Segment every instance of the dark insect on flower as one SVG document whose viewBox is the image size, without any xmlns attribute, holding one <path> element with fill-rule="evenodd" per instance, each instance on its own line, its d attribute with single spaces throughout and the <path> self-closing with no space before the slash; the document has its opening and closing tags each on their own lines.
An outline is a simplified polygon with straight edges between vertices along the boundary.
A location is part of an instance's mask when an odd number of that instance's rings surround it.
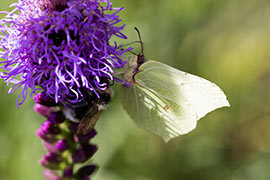
<svg viewBox="0 0 270 180">
<path fill-rule="evenodd" d="M 107 88 L 109 89 L 102 91 L 97 89 L 98 92 L 100 96 L 100 98 L 98 98 L 95 94 L 90 91 L 87 92 L 89 93 L 85 95 L 85 99 L 82 102 L 74 104 L 67 104 L 67 107 L 63 107 L 63 111 L 66 117 L 72 121 L 75 122 L 79 123 L 78 129 L 77 130 L 77 134 L 86 134 L 91 131 L 94 127 L 97 121 L 100 116 L 102 111 L 106 108 L 112 97 L 113 92 L 111 88 Z"/>
<path fill-rule="evenodd" d="M 82 134 L 86 134 L 91 131 L 94 127 L 101 114 L 102 111 L 104 110 L 111 99 L 112 95 L 112 90 L 110 89 L 108 89 L 105 91 L 100 92 L 100 98 L 96 98 L 94 102 L 93 100 L 93 106 L 90 106 L 86 113 L 80 122 L 77 133 L 79 134 L 84 133 Z"/>
<path fill-rule="evenodd" d="M 121 59 L 121 55 L 127 51 L 121 49 L 115 42 L 112 46 L 109 41 L 113 35 L 124 39 L 127 37 L 120 32 L 125 26 L 115 26 L 121 21 L 117 13 L 124 8 L 113 8 L 109 0 L 66 0 L 62 1 L 58 0 L 19 0 L 19 2 L 14 4 L 15 8 L 12 12 L 8 12 L 5 18 L 0 21 L 0 31 L 4 34 L 0 36 L 0 58 L 6 59 L 0 63 L 0 69 L 4 70 L 0 75 L 7 83 L 14 83 L 9 92 L 10 94 L 19 88 L 23 88 L 17 100 L 18 105 L 22 104 L 27 96 L 28 88 L 32 89 L 32 94 L 41 89 L 57 103 L 81 104 L 85 99 L 84 95 L 89 91 L 98 98 L 101 97 L 100 92 L 108 90 L 115 79 L 114 74 L 114 69 L 123 67 L 126 62 Z"/>
</svg>

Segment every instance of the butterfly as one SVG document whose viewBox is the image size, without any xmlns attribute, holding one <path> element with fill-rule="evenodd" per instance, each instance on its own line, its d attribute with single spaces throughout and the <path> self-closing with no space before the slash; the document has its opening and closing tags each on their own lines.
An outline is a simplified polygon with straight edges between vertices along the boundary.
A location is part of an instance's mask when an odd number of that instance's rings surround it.
<svg viewBox="0 0 270 180">
<path fill-rule="evenodd" d="M 124 109 L 138 126 L 162 137 L 167 142 L 171 139 L 180 135 L 186 134 L 196 128 L 197 121 L 203 117 L 208 113 L 222 107 L 229 107 L 230 105 L 224 92 L 215 84 L 205 79 L 179 70 L 160 62 L 152 60 L 146 60 L 143 54 L 139 54 L 126 64 L 122 76 L 123 79 L 132 85 L 128 87 L 122 86 L 120 90 L 121 101 Z"/>
</svg>

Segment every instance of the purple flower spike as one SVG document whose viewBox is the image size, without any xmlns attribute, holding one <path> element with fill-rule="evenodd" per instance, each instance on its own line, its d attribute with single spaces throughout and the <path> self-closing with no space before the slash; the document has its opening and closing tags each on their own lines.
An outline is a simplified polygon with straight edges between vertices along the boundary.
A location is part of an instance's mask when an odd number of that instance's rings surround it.
<svg viewBox="0 0 270 180">
<path fill-rule="evenodd" d="M 126 63 L 119 57 L 127 50 L 122 50 L 115 42 L 112 46 L 109 41 L 113 36 L 125 39 L 127 37 L 120 32 L 125 26 L 115 26 L 121 21 L 117 14 L 124 8 L 113 8 L 109 0 L 68 0 L 70 1 L 50 0 L 45 1 L 37 0 L 19 0 L 19 2 L 14 4 L 15 9 L 0 21 L 0 30 L 3 34 L 0 38 L 0 58 L 4 59 L 0 64 L 0 69 L 5 72 L 0 74 L 0 78 L 2 78 L 8 83 L 14 83 L 9 92 L 11 93 L 22 87 L 22 90 L 17 101 L 18 106 L 26 100 L 28 88 L 32 89 L 32 94 L 39 90 L 44 90 L 47 96 L 51 98 L 57 103 L 77 103 L 85 100 L 85 94 L 89 91 L 100 97 L 100 91 L 107 90 L 115 79 L 113 75 L 115 69 L 120 68 Z M 43 104 L 43 99 L 36 96 L 36 100 Z"/>
<path fill-rule="evenodd" d="M 106 106 L 111 99 L 111 85 L 120 79 L 114 77 L 116 69 L 123 67 L 126 62 L 120 58 L 128 50 L 124 50 L 115 42 L 110 42 L 112 37 L 127 38 L 121 32 L 125 25 L 117 26 L 121 21 L 118 14 L 123 8 L 113 8 L 110 0 L 20 0 L 12 5 L 15 9 L 10 12 L 1 12 L 7 14 L 0 22 L 0 60 L 0 78 L 4 79 L 7 84 L 15 84 L 9 89 L 9 94 L 19 89 L 21 91 L 17 99 L 17 107 L 25 101 L 29 88 L 31 92 L 31 96 L 36 93 L 42 91 L 33 97 L 36 104 L 33 110 L 47 118 L 36 133 L 44 142 L 44 146 L 49 152 L 39 161 L 45 168 L 44 177 L 49 180 L 72 179 L 89 179 L 89 175 L 95 170 L 96 166 L 88 165 L 80 168 L 74 176 L 73 169 L 78 163 L 85 162 L 97 151 L 97 147 L 89 142 L 96 134 L 95 130 L 85 135 L 78 135 L 78 126 L 92 106 L 99 109 L 98 114 Z"/>
<path fill-rule="evenodd" d="M 68 147 L 67 141 L 65 140 L 60 140 L 56 143 L 55 148 L 59 151 L 65 151 Z"/>
<path fill-rule="evenodd" d="M 65 179 L 89 179 L 89 173 L 84 173 L 78 178 L 73 172 L 73 167 L 78 163 L 85 162 L 91 158 L 97 150 L 97 146 L 91 144 L 90 141 L 97 133 L 94 129 L 89 133 L 85 135 L 79 134 L 81 135 L 76 134 L 78 127 L 78 123 L 74 123 L 65 118 L 63 114 L 63 110 L 61 108 L 56 112 L 52 112 L 49 118 L 42 124 L 40 129 L 36 133 L 43 141 L 44 146 L 48 152 L 40 161 L 40 164 L 46 168 L 49 169 L 58 171 L 61 176 L 58 176 L 54 171 L 50 171 L 46 170 L 46 175 L 44 174 L 45 178 L 50 179 L 56 178 Z M 67 168 L 63 169 L 63 166 Z M 94 165 L 89 167 L 95 167 Z M 55 108 L 54 106 L 50 108 Z M 86 171 L 87 169 L 83 170 Z M 61 140 L 58 139 L 61 138 Z"/>
</svg>

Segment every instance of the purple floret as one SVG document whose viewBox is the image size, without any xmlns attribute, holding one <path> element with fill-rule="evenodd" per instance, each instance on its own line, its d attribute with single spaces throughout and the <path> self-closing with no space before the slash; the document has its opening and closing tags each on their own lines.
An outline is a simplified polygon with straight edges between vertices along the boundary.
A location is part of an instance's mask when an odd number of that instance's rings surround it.
<svg viewBox="0 0 270 180">
<path fill-rule="evenodd" d="M 121 21 L 117 14 L 122 8 L 117 9 L 113 8 L 109 0 L 71 0 L 57 8 L 51 10 L 49 0 L 45 1 L 39 0 L 19 0 L 19 2 L 14 4 L 15 8 L 12 12 L 7 13 L 6 17 L 0 21 L 0 31 L 3 33 L 0 36 L 0 58 L 4 59 L 0 64 L 0 68 L 4 71 L 0 75 L 7 83 L 14 83 L 9 92 L 10 94 L 19 88 L 23 88 L 16 103 L 20 105 L 26 100 L 28 87 L 32 90 L 32 94 L 39 90 L 44 90 L 48 96 L 54 99 L 56 103 L 61 102 L 76 103 L 83 100 L 86 92 L 91 91 L 99 97 L 98 91 L 107 90 L 114 79 L 114 70 L 122 67 L 126 63 L 119 57 L 124 53 L 115 42 L 113 46 L 109 42 L 112 36 L 116 36 L 123 39 L 127 37 L 120 32 L 125 26 L 115 26 Z"/>
</svg>

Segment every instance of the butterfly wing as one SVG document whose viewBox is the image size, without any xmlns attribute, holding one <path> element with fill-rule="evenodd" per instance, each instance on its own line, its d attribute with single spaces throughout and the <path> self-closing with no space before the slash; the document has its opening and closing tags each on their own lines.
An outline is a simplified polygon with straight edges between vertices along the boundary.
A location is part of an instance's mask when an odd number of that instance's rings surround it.
<svg viewBox="0 0 270 180">
<path fill-rule="evenodd" d="M 226 107 L 230 106 L 226 96 L 222 90 L 215 84 L 207 80 L 202 78 L 179 70 L 160 62 L 154 61 L 149 61 L 143 64 L 139 69 L 140 72 L 135 75 L 135 82 L 141 86 L 146 88 L 152 91 L 158 95 L 164 98 L 172 101 L 180 105 L 183 101 L 190 105 L 189 107 L 192 108 L 195 112 L 198 120 L 203 117 L 208 113 L 214 110 L 222 107 Z"/>
<path fill-rule="evenodd" d="M 189 108 L 184 108 L 184 105 L 180 105 L 162 97 L 151 91 L 150 90 L 139 85 L 134 85 L 129 88 L 121 87 L 121 99 L 123 107 L 134 121 L 138 127 L 145 129 L 153 133 L 162 137 L 167 143 L 170 139 L 179 135 L 184 134 L 190 131 L 196 127 L 197 120 L 196 119 L 196 114 Z"/>
<path fill-rule="evenodd" d="M 139 67 L 139 71 L 135 74 L 134 79 L 135 83 L 129 88 L 122 87 L 121 91 L 122 103 L 124 108 L 139 127 L 146 129 L 162 137 L 166 141 L 167 141 L 176 136 L 188 133 L 196 127 L 197 121 L 208 113 L 220 107 L 229 106 L 228 102 L 225 95 L 220 88 L 213 83 L 204 79 L 178 70 L 162 63 L 154 61 L 148 61 Z"/>
</svg>

